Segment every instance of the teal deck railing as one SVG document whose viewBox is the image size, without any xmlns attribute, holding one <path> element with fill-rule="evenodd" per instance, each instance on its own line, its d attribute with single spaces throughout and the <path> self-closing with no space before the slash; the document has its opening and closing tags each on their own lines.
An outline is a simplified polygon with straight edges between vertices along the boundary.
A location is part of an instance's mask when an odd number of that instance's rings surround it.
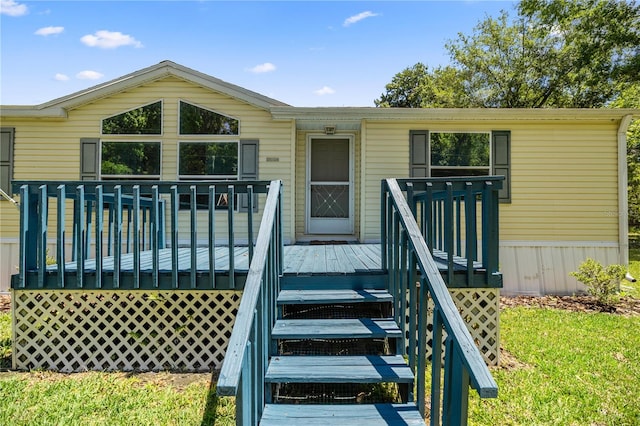
<svg viewBox="0 0 640 426">
<path fill-rule="evenodd" d="M 493 398 L 497 396 L 497 386 L 456 307 L 432 255 L 433 247 L 428 246 L 427 241 L 437 240 L 433 233 L 425 239 L 423 235 L 425 229 L 439 229 L 431 223 L 434 215 L 430 211 L 439 195 L 430 189 L 428 180 L 399 181 L 395 179 L 388 179 L 382 182 L 382 263 L 389 273 L 389 291 L 394 297 L 394 308 L 396 321 L 400 327 L 405 327 L 405 318 L 409 318 L 408 332 L 403 348 L 408 346 L 409 364 L 416 376 L 416 400 L 423 417 L 426 412 L 427 367 L 426 346 L 428 340 L 432 341 L 430 401 L 431 424 L 466 424 L 467 414 L 468 391 L 470 386 L 477 391 L 481 398 Z M 449 213 L 456 198 L 455 183 L 436 181 L 435 188 L 442 184 L 446 191 L 444 198 L 445 205 L 436 207 Z M 427 200 L 423 206 L 417 207 L 416 200 L 424 195 L 416 193 L 416 188 L 425 188 Z M 428 315 L 431 315 L 433 327 L 429 334 L 427 329 Z M 451 248 L 451 232 L 445 230 L 445 238 Z M 427 306 L 430 298 L 434 306 L 433 312 L 429 314 Z M 477 200 L 472 190 L 464 194 L 470 199 Z M 489 194 L 490 201 L 497 205 L 497 198 Z M 444 329 L 447 335 L 444 341 L 444 357 L 442 350 Z M 443 387 L 441 383 L 441 372 L 444 367 Z M 416 213 L 422 224 L 421 228 L 415 218 Z M 475 215 L 467 213 L 467 217 L 475 219 Z M 443 222 L 451 226 L 451 218 Z"/>
<path fill-rule="evenodd" d="M 19 275 L 12 282 L 13 288 L 116 289 L 178 289 L 238 288 L 239 284 L 235 263 L 237 235 L 242 231 L 250 262 L 254 252 L 254 217 L 259 195 L 267 193 L 269 181 L 207 181 L 177 182 L 127 181 L 69 182 L 13 181 L 13 190 L 20 195 L 20 236 Z M 217 271 L 216 259 L 219 250 L 226 251 L 223 281 Z M 226 204 L 224 209 L 216 208 L 222 198 Z M 226 226 L 215 227 L 222 221 Z M 202 243 L 199 239 L 199 232 L 203 234 Z M 55 241 L 49 236 L 55 234 Z"/>
<path fill-rule="evenodd" d="M 274 181 L 270 185 L 260 228 L 242 299 L 236 317 L 234 326 L 216 388 L 218 395 L 236 396 L 236 424 L 258 425 L 267 397 L 265 393 L 265 377 L 272 345 L 271 334 L 276 318 L 276 301 L 280 287 L 280 279 L 283 269 L 282 210 L 281 181 Z"/>
<path fill-rule="evenodd" d="M 502 275 L 499 270 L 499 229 L 498 194 L 504 178 L 500 176 L 483 176 L 477 177 L 437 178 L 421 179 L 396 179 L 400 189 L 407 194 L 407 201 L 431 254 L 446 265 L 447 287 L 502 287 Z M 386 222 L 383 220 L 381 233 L 384 247 Z"/>
</svg>

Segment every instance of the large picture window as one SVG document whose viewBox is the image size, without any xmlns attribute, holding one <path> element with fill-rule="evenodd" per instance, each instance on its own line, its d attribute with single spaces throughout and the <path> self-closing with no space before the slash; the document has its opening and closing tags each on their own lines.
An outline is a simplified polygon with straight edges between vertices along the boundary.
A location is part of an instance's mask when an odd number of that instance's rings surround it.
<svg viewBox="0 0 640 426">
<path fill-rule="evenodd" d="M 181 142 L 179 146 L 179 175 L 181 179 L 208 179 L 217 180 L 226 179 L 233 180 L 238 179 L 238 142 Z M 196 209 L 208 210 L 209 199 L 208 195 L 196 195 Z M 226 194 L 222 194 L 216 197 L 215 209 L 228 209 L 228 200 Z M 190 209 L 191 198 L 189 194 L 180 194 L 180 209 Z"/>
<path fill-rule="evenodd" d="M 430 139 L 429 147 L 431 176 L 436 177 L 490 175 L 490 133 L 431 132 L 429 135 Z"/>
<path fill-rule="evenodd" d="M 108 141 L 103 141 L 101 147 L 101 174 L 102 178 L 123 178 L 159 179 L 161 172 L 161 142 L 132 142 L 120 141 L 116 142 Z"/>
<path fill-rule="evenodd" d="M 239 135 L 239 122 L 238 120 L 195 105 L 190 104 L 186 102 L 180 101 L 180 124 L 179 131 L 181 135 Z"/>
<path fill-rule="evenodd" d="M 106 118 L 102 120 L 102 134 L 107 135 L 158 135 L 162 134 L 162 101 L 157 102 L 146 105 Z"/>
</svg>

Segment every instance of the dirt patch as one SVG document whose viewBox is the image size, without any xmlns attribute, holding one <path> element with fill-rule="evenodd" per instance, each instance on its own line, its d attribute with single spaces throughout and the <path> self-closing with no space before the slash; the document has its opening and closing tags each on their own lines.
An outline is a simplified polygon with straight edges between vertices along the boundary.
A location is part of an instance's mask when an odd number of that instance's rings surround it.
<svg viewBox="0 0 640 426">
<path fill-rule="evenodd" d="M 518 307 L 549 308 L 566 310 L 574 312 L 585 312 L 589 313 L 602 312 L 619 315 L 630 316 L 640 316 L 640 299 L 628 297 L 624 297 L 614 306 L 606 306 L 599 304 L 592 296 L 517 296 L 515 297 L 501 297 L 501 308 L 510 307 Z"/>
<path fill-rule="evenodd" d="M 8 312 L 10 309 L 11 304 L 11 300 L 9 295 L 0 295 L 0 312 Z"/>
</svg>

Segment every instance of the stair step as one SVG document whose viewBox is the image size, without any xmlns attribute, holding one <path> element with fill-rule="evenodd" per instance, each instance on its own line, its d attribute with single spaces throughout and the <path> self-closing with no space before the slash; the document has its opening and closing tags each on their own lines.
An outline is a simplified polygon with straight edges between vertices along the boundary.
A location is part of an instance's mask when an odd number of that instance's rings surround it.
<svg viewBox="0 0 640 426">
<path fill-rule="evenodd" d="M 393 319 L 319 319 L 307 320 L 303 319 L 285 320 L 278 320 L 273 328 L 272 335 L 273 339 L 319 339 L 374 338 L 398 338 L 402 337 L 402 332 Z"/>
<path fill-rule="evenodd" d="M 269 383 L 402 383 L 413 383 L 414 378 L 413 374 L 402 356 L 397 355 L 389 356 L 376 356 L 369 355 L 365 356 L 278 356 L 272 357 L 264 380 Z"/>
<path fill-rule="evenodd" d="M 284 290 L 280 291 L 277 302 L 281 305 L 290 304 L 320 304 L 343 303 L 388 302 L 392 302 L 392 296 L 385 290 L 368 289 L 356 290 L 344 289 L 340 290 L 333 289 L 329 290 Z"/>
<path fill-rule="evenodd" d="M 424 426 L 425 422 L 422 418 L 415 404 L 409 403 L 405 404 L 372 404 L 350 405 L 301 405 L 289 404 L 266 404 L 260 423 L 263 426 L 272 426 L 302 424 L 307 425 L 360 425 L 364 426 L 387 425 L 417 425 Z"/>
</svg>

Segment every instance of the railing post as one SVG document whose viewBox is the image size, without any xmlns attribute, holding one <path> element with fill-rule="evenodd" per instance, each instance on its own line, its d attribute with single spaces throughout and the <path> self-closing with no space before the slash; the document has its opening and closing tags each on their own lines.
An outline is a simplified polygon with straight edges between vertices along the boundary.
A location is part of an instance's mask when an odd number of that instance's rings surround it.
<svg viewBox="0 0 640 426">
<path fill-rule="evenodd" d="M 483 228 L 482 235 L 483 257 L 482 261 L 487 274 L 486 281 L 493 284 L 494 278 L 494 274 L 498 272 L 499 258 L 499 230 L 498 205 L 499 201 L 498 196 L 498 191 L 494 186 L 492 182 L 488 181 L 485 184 L 482 196 L 482 224 Z"/>
<path fill-rule="evenodd" d="M 133 272 L 134 288 L 138 289 L 140 286 L 140 235 L 141 231 L 140 228 L 140 189 L 139 185 L 134 185 L 132 189 L 133 201 Z"/>
<path fill-rule="evenodd" d="M 96 288 L 102 288 L 103 258 L 104 230 L 104 197 L 102 185 L 98 185 L 95 190 L 96 204 L 96 242 L 95 240 L 96 248 L 96 253 L 95 257 L 96 265 Z"/>
<path fill-rule="evenodd" d="M 381 179 L 380 205 L 381 219 L 381 226 L 380 230 L 381 240 L 381 267 L 383 271 L 387 270 L 388 265 L 387 252 L 387 234 L 389 230 L 388 218 L 387 213 L 388 208 L 387 203 L 387 194 L 385 190 L 386 186 L 386 181 Z"/>
<path fill-rule="evenodd" d="M 177 289 L 178 287 L 178 266 L 179 268 L 178 259 L 178 190 L 176 184 L 170 187 L 171 201 L 171 247 L 172 269 L 171 277 L 172 283 L 172 288 Z"/>
<path fill-rule="evenodd" d="M 83 288 L 84 284 L 84 263 L 85 259 L 84 255 L 85 251 L 85 233 L 86 231 L 84 227 L 85 223 L 85 212 L 84 185 L 78 185 L 76 189 L 76 193 L 75 208 L 76 212 L 75 216 L 77 220 L 76 227 L 76 241 L 77 241 L 75 258 L 76 262 L 76 270 L 77 284 L 78 288 Z"/>
<path fill-rule="evenodd" d="M 234 197 L 234 187 L 229 184 L 227 193 L 228 201 L 227 199 L 228 211 L 228 240 L 229 262 L 229 284 L 231 289 L 235 288 L 235 252 L 234 247 L 235 243 L 234 228 L 234 212 L 235 208 Z"/>
<path fill-rule="evenodd" d="M 65 264 L 66 260 L 65 258 L 66 212 L 66 186 L 62 184 L 57 187 L 57 245 L 56 252 L 57 274 L 58 274 L 57 281 L 58 288 L 65 288 Z"/>
<path fill-rule="evenodd" d="M 190 185 L 190 228 L 191 232 L 190 245 L 190 258 L 191 262 L 190 267 L 190 288 L 195 290 L 196 286 L 197 260 L 197 193 L 195 185 Z"/>
<path fill-rule="evenodd" d="M 215 265 L 215 254 L 216 250 L 215 235 L 215 221 L 216 217 L 215 210 L 216 193 L 215 184 L 208 187 L 209 194 L 208 201 L 208 207 L 209 211 L 208 216 L 209 221 L 208 238 L 209 269 L 210 286 L 212 289 L 216 289 Z"/>
<path fill-rule="evenodd" d="M 114 213 L 113 234 L 114 238 L 113 251 L 114 261 L 113 280 L 114 288 L 119 288 L 120 284 L 122 253 L 122 197 L 122 189 L 120 185 L 116 185 L 114 188 L 114 199 L 113 203 Z"/>
<path fill-rule="evenodd" d="M 158 185 L 153 185 L 151 189 L 152 203 L 150 213 L 150 242 L 152 254 L 152 284 L 153 288 L 157 288 L 159 285 L 159 251 L 162 246 L 161 243 L 160 212 L 159 213 L 160 205 Z"/>
<path fill-rule="evenodd" d="M 37 245 L 38 249 L 38 274 L 37 272 L 38 280 L 38 288 L 42 288 L 45 287 L 47 251 L 47 233 L 48 211 L 47 185 L 41 185 L 38 189 L 38 212 L 39 216 L 38 237 Z"/>
<path fill-rule="evenodd" d="M 453 209 L 453 188 L 451 182 L 446 182 L 446 197 L 444 201 L 444 231 L 445 235 L 444 244 L 444 250 L 447 254 L 447 284 L 451 285 L 454 280 L 454 242 Z"/>
<path fill-rule="evenodd" d="M 465 238 L 466 242 L 465 249 L 465 256 L 467 260 L 467 283 L 469 287 L 474 287 L 474 262 L 477 258 L 477 237 L 476 214 L 476 200 L 473 191 L 473 186 L 471 182 L 465 182 L 465 219 L 466 224 L 465 229 Z"/>
</svg>

